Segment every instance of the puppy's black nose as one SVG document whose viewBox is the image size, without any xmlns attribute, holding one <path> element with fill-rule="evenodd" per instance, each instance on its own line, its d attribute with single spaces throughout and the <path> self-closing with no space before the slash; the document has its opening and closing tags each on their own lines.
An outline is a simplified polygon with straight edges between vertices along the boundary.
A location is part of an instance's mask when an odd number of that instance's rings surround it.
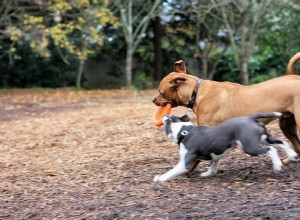
<svg viewBox="0 0 300 220">
<path fill-rule="evenodd" d="M 153 103 L 157 102 L 156 101 L 156 97 L 153 97 L 152 100 Z"/>
</svg>

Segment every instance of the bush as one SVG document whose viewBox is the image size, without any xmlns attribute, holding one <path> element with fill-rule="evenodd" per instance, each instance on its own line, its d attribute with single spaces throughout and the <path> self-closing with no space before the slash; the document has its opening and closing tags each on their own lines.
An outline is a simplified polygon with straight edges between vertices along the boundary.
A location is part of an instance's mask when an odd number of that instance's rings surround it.
<svg viewBox="0 0 300 220">
<path fill-rule="evenodd" d="M 7 57 L 1 59 L 0 65 L 2 76 L 0 83 L 0 87 L 18 87 L 22 88 L 35 87 L 48 87 L 53 88 L 69 86 L 75 85 L 77 66 L 77 61 L 73 58 L 68 60 L 72 63 L 69 65 L 65 64 L 59 56 L 59 55 L 54 52 L 51 58 L 46 59 L 39 57 L 36 53 L 32 52 L 31 48 L 27 45 L 23 45 L 18 47 L 18 55 L 22 58 L 19 60 L 15 60 L 11 66 Z"/>
<path fill-rule="evenodd" d="M 138 89 L 148 89 L 152 87 L 152 81 L 151 77 L 147 76 L 146 73 L 139 73 L 141 74 L 136 74 L 138 75 L 134 78 L 133 82 L 133 86 Z"/>
<path fill-rule="evenodd" d="M 277 77 L 277 74 L 275 70 L 273 68 L 269 73 L 265 74 L 256 75 L 256 76 L 250 79 L 250 84 L 255 84 L 263 82 L 273 78 Z"/>
<path fill-rule="evenodd" d="M 240 83 L 240 73 L 234 61 L 234 58 L 232 53 L 228 53 L 223 56 L 223 57 L 217 68 L 216 75 L 215 73 L 214 80 L 219 81 L 228 81 Z"/>
<path fill-rule="evenodd" d="M 278 76 L 285 74 L 285 70 L 288 62 L 290 58 L 287 54 L 280 54 L 272 53 L 272 51 L 263 53 L 259 54 L 253 54 L 249 62 L 248 67 L 249 76 L 250 80 L 250 84 L 259 83 Z M 219 81 L 227 81 L 236 82 L 240 83 L 240 73 L 234 61 L 233 54 L 228 52 L 223 58 L 218 66 L 217 71 L 215 75 L 214 80 Z"/>
</svg>

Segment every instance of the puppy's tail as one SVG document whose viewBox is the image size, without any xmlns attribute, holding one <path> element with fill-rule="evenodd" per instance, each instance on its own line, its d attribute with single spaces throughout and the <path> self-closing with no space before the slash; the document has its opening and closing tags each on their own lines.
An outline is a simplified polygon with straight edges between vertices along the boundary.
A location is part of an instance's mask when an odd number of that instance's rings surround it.
<svg viewBox="0 0 300 220">
<path fill-rule="evenodd" d="M 257 113 L 250 116 L 251 119 L 256 120 L 262 118 L 268 118 L 281 117 L 282 115 L 282 113 L 278 112 L 273 112 L 271 113 Z"/>
<path fill-rule="evenodd" d="M 297 63 L 299 59 L 300 61 L 300 52 L 299 52 L 295 54 L 290 60 L 287 66 L 287 69 L 286 74 L 289 75 L 296 75 L 295 65 L 296 61 Z"/>
</svg>

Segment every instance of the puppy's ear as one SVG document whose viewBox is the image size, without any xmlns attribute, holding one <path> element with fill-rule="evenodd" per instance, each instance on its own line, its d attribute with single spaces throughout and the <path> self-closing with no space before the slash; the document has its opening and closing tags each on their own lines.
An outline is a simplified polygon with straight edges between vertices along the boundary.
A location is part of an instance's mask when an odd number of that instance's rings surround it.
<svg viewBox="0 0 300 220">
<path fill-rule="evenodd" d="M 186 70 L 185 62 L 182 60 L 178 60 L 180 61 L 176 61 L 174 65 L 173 71 L 175 72 L 182 73 L 187 73 Z"/>
<path fill-rule="evenodd" d="M 189 122 L 190 121 L 190 117 L 186 114 L 184 115 L 179 119 L 184 122 Z"/>
<path fill-rule="evenodd" d="M 164 115 L 162 120 L 165 125 L 166 120 L 167 121 L 171 121 L 170 116 L 171 115 Z"/>
<path fill-rule="evenodd" d="M 173 137 L 172 136 L 171 124 L 171 120 L 169 119 L 170 120 L 165 120 L 164 123 L 164 128 L 163 126 L 166 136 L 169 138 Z"/>
<path fill-rule="evenodd" d="M 179 85 L 187 80 L 185 77 L 179 76 L 177 77 L 176 77 L 171 80 L 171 84 L 172 84 L 176 87 L 180 86 Z"/>
</svg>

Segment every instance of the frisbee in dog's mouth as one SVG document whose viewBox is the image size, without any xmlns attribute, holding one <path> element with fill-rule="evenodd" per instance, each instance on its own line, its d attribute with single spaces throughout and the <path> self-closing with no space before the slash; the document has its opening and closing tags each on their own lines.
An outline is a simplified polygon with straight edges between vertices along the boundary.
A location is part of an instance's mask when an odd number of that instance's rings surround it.
<svg viewBox="0 0 300 220">
<path fill-rule="evenodd" d="M 171 103 L 167 103 L 166 105 L 158 107 L 155 111 L 153 115 L 153 117 L 154 125 L 158 126 L 162 126 L 163 125 L 163 121 L 162 120 L 165 114 L 166 115 L 167 115 L 171 113 L 172 106 Z"/>
</svg>

